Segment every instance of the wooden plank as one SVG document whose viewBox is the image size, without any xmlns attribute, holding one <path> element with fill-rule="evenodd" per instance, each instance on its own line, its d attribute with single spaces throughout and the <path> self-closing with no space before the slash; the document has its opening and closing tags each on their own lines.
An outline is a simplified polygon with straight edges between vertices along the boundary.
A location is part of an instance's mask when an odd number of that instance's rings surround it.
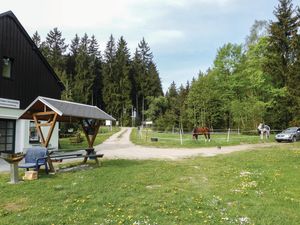
<svg viewBox="0 0 300 225">
<path fill-rule="evenodd" d="M 45 139 L 40 126 L 39 125 L 38 119 L 37 119 L 36 115 L 33 115 L 34 123 L 35 121 L 35 126 L 38 132 L 38 135 L 40 136 L 43 146 L 45 142 Z"/>
<path fill-rule="evenodd" d="M 92 144 L 90 138 L 85 128 L 83 121 L 81 121 L 82 128 L 88 143 L 88 147 L 91 148 L 94 146 Z"/>
<path fill-rule="evenodd" d="M 39 123 L 38 125 L 39 127 L 46 126 L 50 126 L 54 123 L 52 122 L 49 122 L 45 123 Z"/>
<path fill-rule="evenodd" d="M 50 141 L 56 122 L 58 113 L 57 115 L 57 113 L 55 114 L 50 126 L 50 130 L 49 130 L 45 144 L 45 148 L 46 146 L 47 148 Z"/>
<path fill-rule="evenodd" d="M 47 148 L 49 144 L 57 119 L 58 114 L 55 112 L 42 112 L 40 113 L 34 113 L 33 116 L 35 123 L 36 128 L 38 131 L 39 136 L 40 136 L 42 141 L 42 145 Z M 46 123 L 39 123 L 38 118 L 38 116 L 47 116 L 47 115 L 51 117 L 47 120 L 50 121 L 52 122 Z M 50 156 L 48 155 L 47 161 L 49 165 L 49 168 L 51 172 L 55 172 L 55 170 L 51 160 Z M 46 127 L 49 126 L 50 128 L 47 135 L 47 138 L 45 139 L 41 128 L 42 126 Z"/>
<path fill-rule="evenodd" d="M 98 120 L 97 119 L 96 124 L 94 127 L 94 134 L 92 138 L 91 143 L 92 147 L 93 147 L 95 139 L 96 139 L 100 126 L 100 121 Z"/>
<path fill-rule="evenodd" d="M 46 112 L 39 112 L 32 114 L 34 115 L 39 116 L 52 115 L 58 114 L 54 111 L 48 111 Z"/>
</svg>

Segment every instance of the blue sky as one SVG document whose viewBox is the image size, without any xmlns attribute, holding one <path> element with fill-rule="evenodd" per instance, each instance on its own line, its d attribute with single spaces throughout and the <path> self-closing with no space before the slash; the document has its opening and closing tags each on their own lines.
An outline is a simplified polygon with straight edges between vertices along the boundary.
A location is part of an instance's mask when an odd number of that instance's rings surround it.
<svg viewBox="0 0 300 225">
<path fill-rule="evenodd" d="M 111 33 L 116 39 L 123 35 L 133 53 L 139 41 L 144 37 L 148 43 L 154 55 L 154 60 L 158 67 L 164 90 L 168 88 L 171 82 L 175 81 L 178 87 L 181 83 L 185 84 L 187 80 L 191 80 L 193 76 L 197 77 L 199 70 L 204 71 L 211 66 L 219 48 L 226 43 L 243 43 L 251 27 L 255 20 L 274 20 L 273 11 L 278 2 L 277 0 L 151 0 L 87 0 L 83 1 L 71 0 L 28 0 L 24 1 L 12 0 L 0 0 L 1 12 L 12 10 L 31 36 L 37 29 L 43 40 L 51 28 L 58 27 L 62 32 L 68 44 L 76 33 L 81 37 L 85 32 L 90 36 L 94 33 L 103 51 Z M 300 0 L 294 0 L 294 5 L 299 5 Z"/>
</svg>

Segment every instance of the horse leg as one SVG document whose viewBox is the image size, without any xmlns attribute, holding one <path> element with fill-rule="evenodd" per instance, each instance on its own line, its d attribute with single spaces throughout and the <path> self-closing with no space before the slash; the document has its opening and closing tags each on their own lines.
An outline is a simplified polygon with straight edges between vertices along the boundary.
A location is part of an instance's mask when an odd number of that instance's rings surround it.
<svg viewBox="0 0 300 225">
<path fill-rule="evenodd" d="M 211 141 L 210 137 L 210 133 L 208 132 L 207 136 L 208 134 L 208 141 L 210 142 Z"/>
<path fill-rule="evenodd" d="M 205 133 L 204 132 L 205 142 L 207 142 L 207 134 Z"/>
<path fill-rule="evenodd" d="M 197 142 L 198 140 L 198 134 L 193 134 L 193 140 L 194 138 Z"/>
</svg>

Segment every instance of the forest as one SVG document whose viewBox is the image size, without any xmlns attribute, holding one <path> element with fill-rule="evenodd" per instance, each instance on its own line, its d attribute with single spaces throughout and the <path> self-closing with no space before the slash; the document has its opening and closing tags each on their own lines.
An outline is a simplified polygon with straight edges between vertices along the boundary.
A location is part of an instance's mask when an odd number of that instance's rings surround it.
<svg viewBox="0 0 300 225">
<path fill-rule="evenodd" d="M 154 61 L 154 57 L 148 44 L 143 37 L 132 55 L 123 36 L 116 41 L 113 35 L 110 36 L 104 52 L 100 52 L 98 42 L 93 34 L 90 38 L 86 33 L 81 38 L 77 35 L 73 38 L 70 45 L 66 44 L 61 32 L 56 27 L 47 34 L 46 40 L 42 41 L 37 31 L 32 38 L 66 87 L 62 94 L 62 99 L 96 105 L 116 118 L 122 126 L 134 126 L 139 125 L 144 121 L 153 121 L 155 127 L 159 130 L 169 130 L 173 127 L 181 127 L 185 130 L 190 130 L 197 125 L 220 129 L 229 128 L 238 128 L 242 130 L 249 130 L 256 129 L 257 125 L 262 122 L 269 125 L 273 129 L 281 129 L 291 126 L 300 126 L 300 90 L 298 86 L 300 82 L 300 10 L 298 6 L 294 6 L 292 0 L 279 0 L 273 11 L 275 20 L 271 21 L 255 21 L 244 43 L 227 43 L 218 49 L 212 65 L 207 71 L 201 71 L 192 80 L 178 86 L 175 82 L 171 83 L 166 93 L 163 93 L 158 69 Z M 131 119 L 136 114 L 135 121 Z"/>
</svg>

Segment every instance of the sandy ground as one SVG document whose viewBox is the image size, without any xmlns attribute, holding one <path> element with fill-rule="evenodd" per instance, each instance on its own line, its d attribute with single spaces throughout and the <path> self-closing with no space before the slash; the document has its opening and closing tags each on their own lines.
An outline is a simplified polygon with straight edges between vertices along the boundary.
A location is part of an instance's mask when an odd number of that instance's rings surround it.
<svg viewBox="0 0 300 225">
<path fill-rule="evenodd" d="M 145 147 L 136 145 L 131 142 L 129 137 L 131 132 L 132 128 L 122 128 L 119 132 L 113 135 L 107 140 L 103 143 L 95 147 L 96 151 L 103 154 L 105 159 L 135 159 L 140 160 L 153 159 L 172 160 L 176 160 L 180 159 L 193 157 L 198 156 L 208 157 L 213 156 L 220 154 L 226 154 L 239 151 L 252 150 L 252 149 L 268 147 L 279 144 L 275 143 L 255 144 L 249 144 L 234 146 L 226 146 L 221 148 L 213 147 L 192 149 L 186 148 L 165 148 Z M 9 164 L 4 161 L 5 160 L 0 159 L 0 171 L 9 171 Z M 64 162 L 70 161 L 72 160 L 64 160 Z"/>
</svg>

